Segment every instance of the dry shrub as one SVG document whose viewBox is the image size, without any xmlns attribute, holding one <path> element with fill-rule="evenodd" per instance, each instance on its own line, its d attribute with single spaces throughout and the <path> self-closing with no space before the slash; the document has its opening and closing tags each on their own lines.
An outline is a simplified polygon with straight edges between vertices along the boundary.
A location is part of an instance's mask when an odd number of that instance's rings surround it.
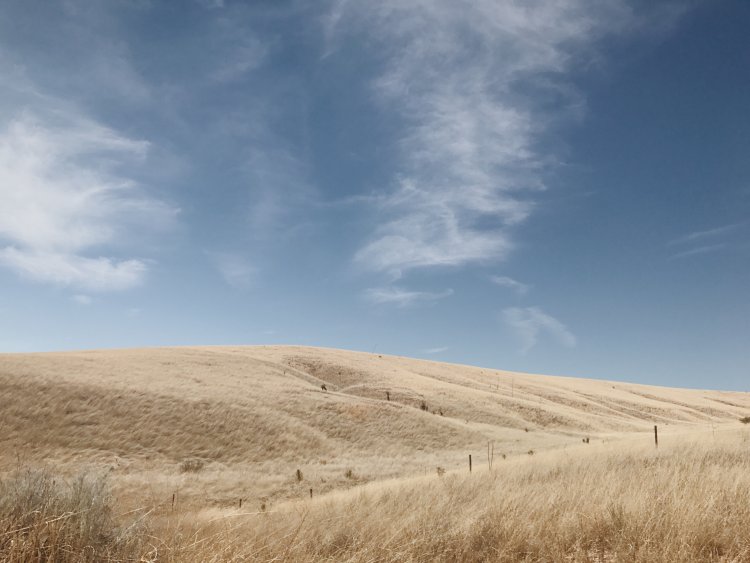
<svg viewBox="0 0 750 563">
<path fill-rule="evenodd" d="M 118 561 L 134 557 L 139 550 L 143 530 L 136 526 L 125 529 L 118 527 L 115 521 L 112 499 L 106 478 L 82 474 L 69 481 L 54 476 L 47 470 L 25 468 L 17 470 L 7 478 L 0 481 L 0 561 L 78 562 L 83 561 Z"/>
<path fill-rule="evenodd" d="M 198 472 L 203 469 L 205 463 L 202 459 L 196 458 L 189 458 L 182 461 L 180 465 L 180 471 L 184 473 L 193 473 Z"/>
<path fill-rule="evenodd" d="M 750 416 L 746 416 L 739 419 L 741 423 L 746 424 L 750 424 Z"/>
</svg>

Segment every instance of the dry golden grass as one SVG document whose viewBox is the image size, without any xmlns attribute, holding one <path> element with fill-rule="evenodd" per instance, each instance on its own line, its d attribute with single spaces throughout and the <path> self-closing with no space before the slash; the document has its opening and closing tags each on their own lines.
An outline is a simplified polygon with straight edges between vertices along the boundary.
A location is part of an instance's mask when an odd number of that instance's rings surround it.
<svg viewBox="0 0 750 563">
<path fill-rule="evenodd" d="M 750 412 L 750 398 L 747 394 L 673 389 L 591 380 L 531 375 L 347 351 L 297 347 L 270 346 L 160 349 L 0 355 L 0 471 L 14 467 L 18 456 L 32 463 L 53 463 L 63 473 L 76 474 L 82 465 L 111 471 L 113 485 L 122 498 L 132 493 L 140 500 L 145 492 L 155 499 L 168 499 L 175 491 L 182 502 L 196 506 L 233 506 L 239 499 L 275 501 L 306 496 L 311 486 L 319 494 L 369 481 L 465 465 L 469 453 L 480 459 L 490 439 L 499 457 L 542 451 L 578 443 L 588 435 L 594 444 L 629 434 L 649 432 L 658 423 L 662 434 L 736 421 Z M 199 460 L 201 471 L 181 471 L 186 460 Z M 303 483 L 294 478 L 297 468 L 304 473 Z M 345 476 L 350 469 L 357 480 Z M 423 401 L 430 411 L 419 409 Z"/>
<path fill-rule="evenodd" d="M 4 561 L 94 562 L 108 560 L 137 560 L 143 548 L 146 535 L 138 518 L 126 527 L 120 527 L 113 511 L 114 504 L 105 476 L 94 477 L 81 474 L 68 482 L 45 470 L 18 467 L 12 474 L 0 480 L 0 557 Z"/>
<path fill-rule="evenodd" d="M 596 450 L 579 448 L 498 464 L 493 471 L 450 473 L 376 485 L 316 500 L 286 505 L 271 514 L 224 513 L 208 511 L 201 514 L 166 517 L 157 524 L 162 542 L 153 546 L 163 561 L 199 560 L 204 561 L 587 561 L 657 562 L 750 561 L 750 444 L 747 434 L 730 431 L 714 438 L 711 433 L 678 438 L 667 447 L 656 448 L 626 442 Z"/>
<path fill-rule="evenodd" d="M 198 511 L 151 507 L 155 511 L 140 525 L 149 527 L 130 539 L 121 551 L 99 548 L 97 560 L 76 543 L 83 557 L 40 560 L 181 561 L 370 561 L 583 561 L 660 562 L 750 561 L 750 442 L 747 431 L 726 430 L 716 433 L 704 432 L 672 437 L 667 445 L 654 448 L 633 439 L 596 447 L 581 446 L 499 462 L 493 470 L 460 471 L 372 484 L 310 500 L 281 503 L 272 511 L 207 509 Z M 38 560 L 31 557 L 13 559 L 3 552 L 3 560 Z M 38 541 L 38 532 L 28 541 Z"/>
<path fill-rule="evenodd" d="M 53 466 L 63 480 L 85 469 L 107 476 L 115 499 L 111 514 L 135 512 L 150 529 L 125 543 L 146 560 L 175 561 L 273 560 L 430 561 L 434 560 L 561 561 L 750 561 L 746 524 L 750 517 L 747 427 L 738 421 L 750 413 L 749 394 L 664 388 L 593 380 L 530 375 L 354 352 L 298 347 L 217 347 L 0 355 L 0 473 L 8 474 L 21 464 Z M 127 549 L 104 543 L 94 559 L 128 560 Z M 495 471 L 487 472 L 487 442 L 494 441 Z M 55 518 L 55 509 L 43 509 L 39 525 Z M 653 424 L 659 424 L 660 449 L 653 449 Z M 475 473 L 467 475 L 467 454 L 473 455 Z M 129 526 L 127 518 L 110 523 L 114 530 Z M 9 503 L 0 518 L 10 526 Z M 42 526 L 37 537 L 50 537 Z"/>
</svg>

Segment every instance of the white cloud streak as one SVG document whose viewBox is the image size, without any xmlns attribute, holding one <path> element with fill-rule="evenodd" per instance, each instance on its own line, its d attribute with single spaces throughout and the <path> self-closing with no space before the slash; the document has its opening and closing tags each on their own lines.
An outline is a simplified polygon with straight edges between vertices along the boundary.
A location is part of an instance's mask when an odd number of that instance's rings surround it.
<svg viewBox="0 0 750 563">
<path fill-rule="evenodd" d="M 92 304 L 94 300 L 90 296 L 82 294 L 72 295 L 71 300 L 76 303 L 83 306 L 88 306 Z"/>
<path fill-rule="evenodd" d="M 706 230 L 695 231 L 681 237 L 672 240 L 667 243 L 667 248 L 678 247 L 671 250 L 674 252 L 667 260 L 677 260 L 694 256 L 710 254 L 723 250 L 731 246 L 730 236 L 740 229 L 746 226 L 748 222 L 737 222 Z M 684 250 L 678 250 L 681 246 Z"/>
<path fill-rule="evenodd" d="M 555 123 L 578 112 L 582 101 L 565 80 L 565 73 L 605 35 L 624 31 L 633 25 L 634 17 L 625 1 L 543 0 L 531 3 L 524 1 L 385 0 L 380 2 L 336 2 L 326 23 L 327 55 L 343 31 L 369 34 L 381 48 L 385 68 L 373 87 L 384 110 L 398 116 L 405 123 L 400 145 L 400 170 L 396 187 L 379 208 L 384 218 L 370 239 L 355 255 L 355 262 L 363 268 L 397 277 L 411 269 L 435 266 L 455 266 L 501 260 L 514 248 L 510 229 L 525 220 L 533 210 L 532 194 L 545 188 L 544 176 L 556 159 L 540 146 Z M 556 115 L 550 114 L 548 107 L 555 107 Z"/>
<path fill-rule="evenodd" d="M 708 240 L 717 238 L 732 232 L 745 225 L 747 223 L 734 223 L 706 230 L 698 231 L 693 232 L 673 240 L 666 244 L 670 246 L 686 244 Z"/>
<path fill-rule="evenodd" d="M 700 246 L 684 251 L 674 254 L 668 258 L 669 260 L 673 260 L 691 257 L 692 256 L 708 254 L 720 251 L 728 246 L 724 243 L 719 243 L 717 244 Z"/>
<path fill-rule="evenodd" d="M 526 295 L 530 288 L 530 286 L 507 276 L 493 276 L 489 279 L 496 285 L 513 290 L 519 295 Z"/>
<path fill-rule="evenodd" d="M 76 287 L 92 291 L 115 291 L 129 289 L 142 284 L 147 270 L 147 265 L 144 261 L 135 259 L 118 261 L 103 257 L 89 258 L 67 253 L 41 252 L 26 249 L 22 250 L 12 247 L 0 248 L 0 264 L 9 268 L 24 277 L 33 281 L 51 283 L 64 286 Z"/>
<path fill-rule="evenodd" d="M 102 255 L 105 247 L 126 246 L 129 235 L 151 223 L 162 226 L 172 224 L 177 210 L 148 195 L 123 170 L 123 165 L 138 166 L 145 158 L 150 145 L 145 141 L 132 139 L 81 115 L 69 112 L 49 111 L 34 113 L 28 111 L 12 116 L 0 130 L 0 264 L 31 280 L 95 291 L 112 291 L 128 289 L 143 284 L 149 261 L 139 258 L 122 259 Z"/>
<path fill-rule="evenodd" d="M 576 338 L 562 322 L 537 307 L 522 308 L 514 307 L 503 310 L 502 317 L 506 325 L 514 332 L 521 342 L 521 353 L 526 354 L 537 345 L 542 335 L 547 334 L 566 347 L 573 348 L 576 344 Z"/>
<path fill-rule="evenodd" d="M 218 63 L 211 76 L 215 81 L 224 83 L 236 81 L 245 77 L 263 64 L 269 55 L 270 45 L 249 32 L 247 28 L 241 22 L 228 17 L 217 18 L 216 27 L 211 36 L 217 44 Z"/>
<path fill-rule="evenodd" d="M 379 288 L 372 288 L 365 291 L 365 296 L 368 301 L 375 304 L 392 304 L 401 307 L 407 307 L 422 303 L 434 302 L 451 296 L 454 290 L 450 289 L 440 292 L 411 291 L 395 286 L 388 286 Z"/>
<path fill-rule="evenodd" d="M 251 264 L 246 258 L 240 255 L 229 253 L 217 253 L 212 255 L 220 274 L 227 284 L 238 289 L 245 289 L 251 286 L 256 277 L 258 272 L 256 267 Z"/>
</svg>

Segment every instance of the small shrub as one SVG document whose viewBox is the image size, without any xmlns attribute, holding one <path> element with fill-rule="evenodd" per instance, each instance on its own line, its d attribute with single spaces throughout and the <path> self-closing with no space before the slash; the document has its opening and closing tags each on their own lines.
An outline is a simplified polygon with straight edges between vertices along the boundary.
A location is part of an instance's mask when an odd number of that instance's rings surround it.
<svg viewBox="0 0 750 563">
<path fill-rule="evenodd" d="M 295 474 L 296 478 L 297 481 L 300 482 L 303 480 L 303 474 L 301 470 L 299 469 L 297 469 Z"/>
<path fill-rule="evenodd" d="M 527 452 L 528 455 L 533 456 L 535 453 L 533 449 L 532 449 Z"/>
<path fill-rule="evenodd" d="M 741 423 L 746 424 L 750 424 L 750 416 L 746 416 L 739 419 Z"/>
<path fill-rule="evenodd" d="M 422 400 L 420 405 L 420 409 L 424 411 L 429 411 L 429 410 L 428 406 L 424 400 Z"/>
<path fill-rule="evenodd" d="M 439 466 L 436 468 L 437 474 L 440 478 L 441 477 L 445 474 L 446 471 L 445 468 Z"/>
<path fill-rule="evenodd" d="M 82 474 L 68 481 L 43 470 L 19 468 L 15 473 L 0 481 L 0 560 L 12 561 L 78 562 L 138 560 L 141 541 L 145 535 L 142 526 L 131 525 L 128 529 L 121 529 L 116 524 L 109 484 L 105 476 L 98 477 Z"/>
<path fill-rule="evenodd" d="M 195 473 L 200 471 L 204 467 L 205 463 L 204 461 L 198 458 L 189 458 L 182 461 L 180 465 L 180 471 L 183 473 Z"/>
<path fill-rule="evenodd" d="M 357 478 L 357 477 L 352 468 L 347 468 L 344 474 L 344 476 L 348 479 L 353 480 Z"/>
</svg>

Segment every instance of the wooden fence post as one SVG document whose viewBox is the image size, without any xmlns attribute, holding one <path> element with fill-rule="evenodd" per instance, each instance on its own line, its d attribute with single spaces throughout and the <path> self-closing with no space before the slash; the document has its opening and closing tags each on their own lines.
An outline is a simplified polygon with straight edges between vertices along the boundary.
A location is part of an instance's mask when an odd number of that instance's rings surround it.
<svg viewBox="0 0 750 563">
<path fill-rule="evenodd" d="M 311 500 L 313 497 L 313 489 L 311 488 L 309 490 Z"/>
<path fill-rule="evenodd" d="M 470 453 L 469 455 L 469 470 L 471 473 L 472 469 L 472 457 Z"/>
<path fill-rule="evenodd" d="M 242 506 L 242 502 L 243 500 L 241 497 L 239 500 L 239 507 L 241 510 Z"/>
<path fill-rule="evenodd" d="M 654 425 L 654 431 L 655 447 L 658 447 L 658 429 L 657 425 Z"/>
<path fill-rule="evenodd" d="M 175 503 L 176 494 L 174 492 L 172 496 L 172 500 L 171 507 L 172 511 L 174 511 Z"/>
</svg>

